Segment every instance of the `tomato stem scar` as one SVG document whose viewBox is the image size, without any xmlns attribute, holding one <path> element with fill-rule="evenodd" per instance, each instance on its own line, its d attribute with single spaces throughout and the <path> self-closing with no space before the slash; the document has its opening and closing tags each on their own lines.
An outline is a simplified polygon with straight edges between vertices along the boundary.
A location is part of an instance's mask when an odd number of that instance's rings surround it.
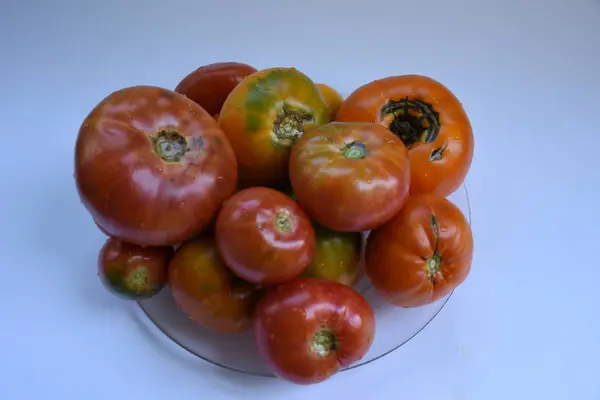
<svg viewBox="0 0 600 400">
<path fill-rule="evenodd" d="M 345 146 L 342 151 L 343 155 L 347 158 L 352 159 L 363 159 L 367 154 L 367 148 L 365 144 L 361 142 L 357 141 L 353 141 Z"/>
<path fill-rule="evenodd" d="M 335 338 L 332 333 L 326 330 L 319 330 L 313 337 L 310 343 L 310 350 L 314 353 L 321 357 L 326 357 L 330 355 L 336 348 L 336 342 Z"/>
<path fill-rule="evenodd" d="M 273 131 L 272 139 L 274 143 L 280 146 L 288 147 L 294 144 L 304 133 L 304 122 L 312 118 L 298 111 L 290 110 L 285 105 L 277 116 L 273 124 Z"/>
<path fill-rule="evenodd" d="M 437 273 L 439 273 L 442 261 L 442 257 L 438 254 L 439 238 L 439 225 L 436 216 L 433 214 L 431 214 L 431 226 L 433 233 L 435 241 L 435 248 L 433 254 L 430 258 L 426 260 L 426 266 L 429 277 L 432 282 L 435 283 L 435 277 Z"/>
<path fill-rule="evenodd" d="M 429 143 L 433 142 L 438 136 L 440 129 L 439 113 L 435 111 L 432 105 L 421 100 L 410 100 L 406 97 L 397 101 L 391 100 L 381 108 L 380 117 L 383 120 L 386 115 L 393 114 L 393 119 L 388 127 L 397 137 L 401 139 L 408 149 L 418 142 Z"/>
<path fill-rule="evenodd" d="M 140 267 L 132 272 L 128 280 L 129 285 L 128 286 L 132 289 L 137 292 L 141 292 L 147 289 L 149 285 L 149 281 L 148 270 L 146 267 Z"/>
<path fill-rule="evenodd" d="M 283 233 L 291 231 L 293 227 L 293 223 L 288 212 L 285 210 L 278 212 L 275 217 L 275 226 L 278 232 Z"/>
<path fill-rule="evenodd" d="M 175 130 L 173 129 L 164 129 L 157 132 L 156 136 L 150 138 L 153 145 L 154 151 L 162 160 L 169 163 L 181 161 L 185 154 L 189 150 L 186 139 Z"/>
</svg>

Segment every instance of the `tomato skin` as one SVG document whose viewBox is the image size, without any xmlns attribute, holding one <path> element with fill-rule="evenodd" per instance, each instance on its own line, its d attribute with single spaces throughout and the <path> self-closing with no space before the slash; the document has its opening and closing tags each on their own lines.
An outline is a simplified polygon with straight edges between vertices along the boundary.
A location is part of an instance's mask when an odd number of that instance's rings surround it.
<svg viewBox="0 0 600 400">
<path fill-rule="evenodd" d="M 273 288 L 259 302 L 256 310 L 254 326 L 255 338 L 260 354 L 271 367 L 277 376 L 298 384 L 309 384 L 321 382 L 330 377 L 340 369 L 348 366 L 362 359 L 370 347 L 374 337 L 375 323 L 373 311 L 367 302 L 356 292 L 349 287 L 338 282 L 306 278 L 298 278 Z"/>
<path fill-rule="evenodd" d="M 375 289 L 387 301 L 401 307 L 416 307 L 428 304 L 438 300 L 447 295 L 464 281 L 470 272 L 473 253 L 473 237 L 469 223 L 459 209 L 445 198 L 434 194 L 410 195 L 402 210 L 389 222 L 368 236 L 365 260 L 366 271 Z"/>
<path fill-rule="evenodd" d="M 219 251 L 226 264 L 237 276 L 250 282 L 268 285 L 277 284 L 293 278 L 302 273 L 309 263 L 314 253 L 315 243 L 314 230 L 309 219 L 299 206 L 291 198 L 276 190 L 262 187 L 252 187 L 239 192 L 226 201 L 217 219 L 216 230 L 216 240 Z"/>
<path fill-rule="evenodd" d="M 336 117 L 338 111 L 340 107 L 344 100 L 341 94 L 336 90 L 330 86 L 322 83 L 317 83 L 317 86 L 324 98 L 328 108 L 329 112 L 329 117 L 330 121 L 334 121 Z"/>
<path fill-rule="evenodd" d="M 186 76 L 176 87 L 175 91 L 186 96 L 204 108 L 207 112 L 213 115 L 219 113 L 224 102 L 227 97 L 236 86 L 247 76 L 257 71 L 255 68 L 246 64 L 237 62 L 219 62 L 201 66 Z"/>
<path fill-rule="evenodd" d="M 324 124 L 329 121 L 327 105 L 317 86 L 304 74 L 293 68 L 273 68 L 259 71 L 247 77 L 233 90 L 221 109 L 219 123 L 229 139 L 235 151 L 239 166 L 240 187 L 262 186 L 273 187 L 283 187 L 288 181 L 288 167 L 290 150 L 297 138 L 312 127 Z"/>
<path fill-rule="evenodd" d="M 169 266 L 169 281 L 173 298 L 179 308 L 197 323 L 216 332 L 229 333 L 244 331 L 252 326 L 253 317 L 256 304 L 262 295 L 262 290 L 255 285 L 244 281 L 236 277 L 225 265 L 218 252 L 213 236 L 208 234 L 196 238 L 184 244 L 178 249 Z"/>
<path fill-rule="evenodd" d="M 395 111 L 395 114 L 405 114 L 400 104 L 406 100 L 431 106 L 432 118 L 437 114 L 439 129 L 437 135 L 422 133 L 418 139 L 412 136 L 405 141 L 409 148 L 409 156 L 411 164 L 411 193 L 434 193 L 446 197 L 460 187 L 469 171 L 473 156 L 474 142 L 471 124 L 460 102 L 448 88 L 431 78 L 419 75 L 401 75 L 373 81 L 357 89 L 345 99 L 337 115 L 336 120 L 350 122 L 374 122 L 401 133 L 400 125 L 394 125 L 394 113 L 390 112 L 393 108 L 401 107 Z M 414 107 L 409 113 L 416 115 Z M 413 140 L 417 141 L 410 145 Z"/>
<path fill-rule="evenodd" d="M 114 238 L 108 238 L 99 254 L 98 261 L 98 274 L 106 288 L 119 297 L 126 299 L 134 300 L 150 298 L 159 292 L 167 282 L 167 268 L 174 251 L 172 247 L 144 247 L 124 242 Z"/>
<path fill-rule="evenodd" d="M 290 162 L 290 181 L 297 200 L 307 214 L 320 224 L 332 230 L 343 232 L 358 232 L 377 228 L 399 211 L 408 195 L 410 180 L 410 168 L 406 149 L 400 140 L 380 125 L 365 123 L 347 123 L 333 122 L 307 132 L 293 147 Z M 359 154 L 365 150 L 364 158 L 350 158 L 350 156 Z"/>
<path fill-rule="evenodd" d="M 357 279 L 361 254 L 362 240 L 361 234 L 357 232 L 337 232 L 318 225 L 315 228 L 315 252 L 308 267 L 302 274 L 303 277 L 308 277 L 332 280 L 350 286 L 354 284 Z"/>
<path fill-rule="evenodd" d="M 160 246 L 177 244 L 194 237 L 215 217 L 222 202 L 234 192 L 237 184 L 237 169 L 235 155 L 227 139 L 213 118 L 199 106 L 184 96 L 166 89 L 148 86 L 137 86 L 123 89 L 110 94 L 91 111 L 81 126 L 75 147 L 75 176 L 78 192 L 82 202 L 102 231 L 111 236 L 137 245 Z"/>
<path fill-rule="evenodd" d="M 226 264 L 238 276 L 248 281 L 266 285 L 277 284 L 298 276 L 308 265 L 314 253 L 315 243 L 314 230 L 308 217 L 291 197 L 272 189 L 261 187 L 252 187 L 238 192 L 224 203 L 216 222 L 216 239 L 219 250 Z M 280 229 L 276 220 L 281 217 L 279 222 L 284 229 Z"/>
</svg>

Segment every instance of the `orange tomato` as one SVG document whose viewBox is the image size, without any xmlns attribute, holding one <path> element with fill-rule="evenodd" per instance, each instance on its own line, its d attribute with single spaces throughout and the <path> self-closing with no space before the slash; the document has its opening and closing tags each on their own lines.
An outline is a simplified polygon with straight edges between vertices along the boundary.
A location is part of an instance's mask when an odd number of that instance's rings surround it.
<svg viewBox="0 0 600 400">
<path fill-rule="evenodd" d="M 473 253 L 473 238 L 470 225 L 460 210 L 448 200 L 435 194 L 410 195 L 401 211 L 390 221 L 371 233 L 368 238 L 365 259 L 365 269 L 376 291 L 387 301 L 400 307 L 415 307 L 425 305 L 438 300 L 447 295 L 464 281 L 470 272 Z"/>
<path fill-rule="evenodd" d="M 435 193 L 445 197 L 455 191 L 463 182 L 471 165 L 474 147 L 474 141 L 471 124 L 460 102 L 448 88 L 433 79 L 418 75 L 402 75 L 373 81 L 355 90 L 342 104 L 336 118 L 340 122 L 376 122 L 386 127 L 402 140 L 408 149 L 411 165 L 411 193 Z"/>
<path fill-rule="evenodd" d="M 277 187 L 286 185 L 288 181 L 288 168 L 291 146 L 309 129 L 329 122 L 327 106 L 317 86 L 304 74 L 293 68 L 272 68 L 257 72 L 247 77 L 233 90 L 224 103 L 220 113 L 219 123 L 235 151 L 239 169 L 240 187 L 260 186 Z"/>
<path fill-rule="evenodd" d="M 322 83 L 318 83 L 317 86 L 324 98 L 328 108 L 329 112 L 330 121 L 335 120 L 336 115 L 340 107 L 344 100 L 341 94 L 332 87 Z"/>
</svg>

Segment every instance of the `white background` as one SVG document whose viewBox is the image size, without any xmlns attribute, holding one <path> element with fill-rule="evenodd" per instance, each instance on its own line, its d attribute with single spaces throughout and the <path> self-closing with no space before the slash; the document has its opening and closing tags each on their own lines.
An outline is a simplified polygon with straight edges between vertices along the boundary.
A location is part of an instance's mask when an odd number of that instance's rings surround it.
<svg viewBox="0 0 600 400">
<path fill-rule="evenodd" d="M 378 0 L 230 1 L 54 0 L 0 0 L 0 262 L 2 286 L 0 293 L 0 400 L 37 399 L 289 399 L 324 398 L 423 399 L 600 399 L 599 221 L 600 149 L 600 2 L 596 0 L 436 0 L 428 1 Z M 322 384 L 305 387 L 270 379 L 257 379 L 219 370 L 187 355 L 139 323 L 135 306 L 115 299 L 100 286 L 95 271 L 96 254 L 104 240 L 78 201 L 73 182 L 73 147 L 78 128 L 88 111 L 112 90 L 136 84 L 152 84 L 172 88 L 196 66 L 217 61 L 242 61 L 258 67 L 294 66 L 318 81 L 326 82 L 345 93 L 373 79 L 402 73 L 430 74 L 448 86 L 459 96 L 472 120 L 476 139 L 475 157 L 467 182 L 470 191 L 476 248 L 472 273 L 439 316 L 406 346 L 376 363 L 342 374 Z"/>
</svg>

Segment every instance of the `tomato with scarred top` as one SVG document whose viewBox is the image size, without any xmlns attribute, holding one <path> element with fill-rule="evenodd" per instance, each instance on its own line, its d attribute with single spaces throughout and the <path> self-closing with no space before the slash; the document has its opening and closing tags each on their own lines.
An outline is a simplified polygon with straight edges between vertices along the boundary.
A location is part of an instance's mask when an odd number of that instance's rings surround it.
<svg viewBox="0 0 600 400">
<path fill-rule="evenodd" d="M 320 224 L 334 231 L 348 232 L 359 232 L 377 228 L 399 211 L 407 197 L 410 183 L 410 167 L 406 149 L 402 142 L 388 130 L 378 124 L 333 122 L 308 131 L 293 147 L 290 162 L 290 180 L 297 201 L 310 217 Z"/>
<path fill-rule="evenodd" d="M 470 272 L 473 253 L 473 237 L 469 223 L 460 210 L 448 200 L 435 194 L 410 195 L 402 210 L 389 222 L 368 236 L 365 259 L 366 271 L 376 291 L 390 303 L 403 307 L 419 307 L 436 301 L 447 295 L 464 281 Z"/>
<path fill-rule="evenodd" d="M 235 151 L 239 166 L 239 176 L 241 187 L 259 186 L 282 187 L 288 183 L 288 168 L 290 149 L 299 138 L 309 129 L 327 123 L 329 119 L 327 105 L 317 86 L 304 74 L 293 68 L 272 68 L 259 71 L 247 77 L 233 90 L 221 109 L 219 123 L 230 141 Z"/>
<path fill-rule="evenodd" d="M 169 265 L 169 281 L 173 298 L 178 307 L 195 322 L 211 330 L 224 333 L 241 332 L 251 327 L 256 304 L 262 294 L 262 290 L 258 286 L 242 280 L 236 276 L 226 267 L 219 253 L 212 235 L 206 234 L 187 242 L 180 247 Z"/>
<path fill-rule="evenodd" d="M 174 251 L 172 247 L 144 247 L 124 242 L 114 238 L 108 238 L 99 254 L 98 261 L 98 274 L 107 289 L 121 298 L 136 300 L 149 298 L 160 292 L 167 282 L 167 269 Z"/>
<path fill-rule="evenodd" d="M 80 129 L 75 148 L 75 176 L 78 193 L 84 205 L 102 231 L 108 235 L 135 244 L 147 246 L 165 246 L 183 242 L 199 234 L 215 217 L 223 201 L 235 192 L 237 183 L 237 168 L 235 155 L 226 137 L 213 118 L 201 107 L 184 96 L 169 90 L 150 86 L 137 86 L 116 91 L 100 102 L 85 119 Z"/>
<path fill-rule="evenodd" d="M 270 366 L 277 376 L 298 384 L 311 384 L 324 381 L 341 369 L 357 362 L 363 358 L 373 342 L 375 327 L 374 313 L 365 299 L 351 288 L 338 282 L 307 278 L 298 278 L 273 288 L 259 302 L 256 310 L 254 326 L 255 339 L 261 356 Z"/>
<path fill-rule="evenodd" d="M 314 253 L 315 243 L 314 230 L 309 219 L 296 202 L 288 196 L 273 189 L 262 187 L 252 187 L 238 192 L 224 203 L 217 219 L 216 230 L 216 240 L 221 255 L 227 266 L 238 276 L 248 281 L 265 285 L 275 285 L 291 279 L 301 274 L 308 265 Z"/>
<path fill-rule="evenodd" d="M 380 124 L 391 131 L 404 142 L 408 149 L 411 166 L 411 194 L 434 193 L 446 197 L 460 187 L 469 171 L 473 156 L 474 142 L 471 124 L 460 102 L 449 89 L 434 79 L 419 75 L 400 75 L 373 81 L 357 89 L 349 95 L 341 106 L 336 117 L 337 121 L 352 122 L 371 122 Z"/>
<path fill-rule="evenodd" d="M 247 76 L 255 72 L 255 68 L 243 63 L 235 62 L 219 62 L 201 66 L 189 74 L 179 83 L 175 89 L 176 92 L 183 94 L 201 106 L 209 113 L 213 115 L 218 114 L 227 97 L 236 86 Z"/>
</svg>

